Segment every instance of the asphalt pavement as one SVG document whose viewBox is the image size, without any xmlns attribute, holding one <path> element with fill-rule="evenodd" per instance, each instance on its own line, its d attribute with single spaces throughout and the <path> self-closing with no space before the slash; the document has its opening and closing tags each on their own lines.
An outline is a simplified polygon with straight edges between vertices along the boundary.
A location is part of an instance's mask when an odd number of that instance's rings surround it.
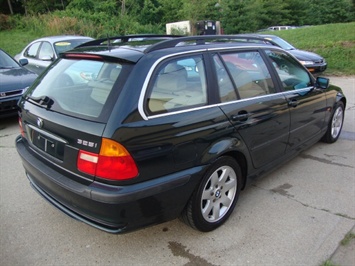
<svg viewBox="0 0 355 266">
<path fill-rule="evenodd" d="M 344 246 L 340 243 L 349 232 L 354 232 L 355 218 L 355 76 L 351 77 L 332 77 L 330 82 L 343 88 L 348 99 L 343 130 L 339 140 L 333 144 L 318 143 L 295 158 L 262 178 L 251 180 L 240 196 L 236 208 L 227 222 L 221 228 L 209 233 L 201 233 L 190 228 L 177 219 L 172 221 L 122 235 L 114 235 L 103 232 L 68 217 L 42 199 L 30 186 L 15 147 L 14 141 L 19 132 L 16 118 L 0 120 L 0 266 L 25 265 L 325 265 L 325 262 L 340 266 L 355 265 L 354 239 Z"/>
</svg>

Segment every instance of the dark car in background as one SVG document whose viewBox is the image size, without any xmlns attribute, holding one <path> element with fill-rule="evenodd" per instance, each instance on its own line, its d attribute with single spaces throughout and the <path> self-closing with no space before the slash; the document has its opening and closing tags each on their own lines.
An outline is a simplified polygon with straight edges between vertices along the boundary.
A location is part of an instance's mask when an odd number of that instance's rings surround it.
<svg viewBox="0 0 355 266">
<path fill-rule="evenodd" d="M 81 44 L 88 41 L 93 40 L 93 38 L 85 36 L 69 35 L 61 35 L 59 36 L 51 36 L 38 39 L 34 40 L 23 49 L 20 54 L 16 54 L 15 58 L 18 62 L 21 59 L 28 59 L 28 65 L 25 67 L 39 75 L 54 61 L 54 60 L 58 58 L 59 54 L 68 50 L 72 49 Z"/>
<path fill-rule="evenodd" d="M 125 42 L 130 36 L 108 38 L 91 41 L 63 54 L 20 99 L 20 134 L 16 140 L 16 147 L 32 187 L 49 202 L 73 218 L 110 233 L 120 233 L 181 217 L 190 226 L 204 232 L 213 230 L 222 225 L 232 213 L 241 191 L 249 178 L 263 175 L 320 140 L 330 143 L 337 141 L 341 131 L 345 112 L 346 99 L 340 88 L 329 84 L 329 79 L 312 76 L 303 65 L 285 50 L 272 45 L 242 42 L 235 36 L 217 36 L 161 37 L 149 42 L 150 37 L 142 36 L 142 42 Z M 83 72 L 85 78 L 74 78 L 68 83 L 68 77 L 81 77 Z"/>
<path fill-rule="evenodd" d="M 0 50 L 0 118 L 17 115 L 17 103 L 20 98 L 25 90 L 32 84 L 38 75 L 28 70 L 23 67 L 28 63 L 27 59 L 21 59 L 19 63 L 14 60 L 11 56 L 1 49 Z"/>
<path fill-rule="evenodd" d="M 248 41 L 260 41 L 274 45 L 279 47 L 287 51 L 294 56 L 313 74 L 320 73 L 326 70 L 327 66 L 326 60 L 318 54 L 311 52 L 303 50 L 299 50 L 283 39 L 279 37 L 274 35 L 254 34 L 240 34 L 239 36 L 243 38 Z"/>
</svg>

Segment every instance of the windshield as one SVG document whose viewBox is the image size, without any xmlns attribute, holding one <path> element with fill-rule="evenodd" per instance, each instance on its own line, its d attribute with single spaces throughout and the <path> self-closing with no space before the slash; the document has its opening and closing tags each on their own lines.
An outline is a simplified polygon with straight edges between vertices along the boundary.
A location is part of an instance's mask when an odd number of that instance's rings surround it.
<svg viewBox="0 0 355 266">
<path fill-rule="evenodd" d="M 110 98 L 109 96 L 118 94 L 116 93 L 123 84 L 131 65 L 99 61 L 88 60 L 60 59 L 50 67 L 44 76 L 24 96 L 28 101 L 46 108 L 60 113 L 95 121 L 101 121 L 110 110 L 110 107 L 116 96 Z"/>
<path fill-rule="evenodd" d="M 267 37 L 265 38 L 274 42 L 282 48 L 282 49 L 287 50 L 291 50 L 296 49 L 293 46 L 284 40 L 280 38 L 276 37 Z"/>
<path fill-rule="evenodd" d="M 74 48 L 78 46 L 83 43 L 90 41 L 92 39 L 72 39 L 74 40 L 69 40 L 61 41 L 54 43 L 54 48 L 56 52 L 57 56 L 58 55 L 61 53 L 65 52 Z"/>
<path fill-rule="evenodd" d="M 1 50 L 0 51 L 0 68 L 4 69 L 5 68 L 18 68 L 19 66 L 16 61 L 14 61 L 11 57 Z"/>
</svg>

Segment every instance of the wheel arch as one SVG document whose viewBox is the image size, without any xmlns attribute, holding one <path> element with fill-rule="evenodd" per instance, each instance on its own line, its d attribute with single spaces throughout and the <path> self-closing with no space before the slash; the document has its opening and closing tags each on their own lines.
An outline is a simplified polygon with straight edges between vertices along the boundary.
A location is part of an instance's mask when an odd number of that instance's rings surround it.
<svg viewBox="0 0 355 266">
<path fill-rule="evenodd" d="M 248 161 L 248 150 L 241 138 L 235 137 L 230 137 L 232 138 L 221 139 L 210 146 L 205 152 L 201 162 L 203 164 L 211 164 L 219 158 L 223 156 L 228 156 L 234 159 L 239 165 L 241 169 L 242 173 L 242 185 L 241 189 L 245 188 L 247 176 L 251 166 L 248 162 L 250 162 L 250 158 Z"/>
<path fill-rule="evenodd" d="M 345 110 L 347 102 L 346 98 L 344 94 L 342 92 L 338 91 L 335 99 L 334 106 L 339 102 L 342 102 L 344 105 L 344 110 Z"/>
<path fill-rule="evenodd" d="M 242 185 L 241 189 L 243 190 L 245 188 L 246 184 L 248 169 L 248 165 L 247 160 L 245 156 L 242 152 L 235 150 L 233 151 L 229 151 L 225 153 L 222 155 L 220 156 L 227 156 L 231 157 L 236 160 L 240 167 L 242 172 Z"/>
<path fill-rule="evenodd" d="M 341 101 L 344 105 L 344 111 L 346 109 L 346 105 L 347 101 L 345 97 L 343 97 L 338 101 Z"/>
</svg>

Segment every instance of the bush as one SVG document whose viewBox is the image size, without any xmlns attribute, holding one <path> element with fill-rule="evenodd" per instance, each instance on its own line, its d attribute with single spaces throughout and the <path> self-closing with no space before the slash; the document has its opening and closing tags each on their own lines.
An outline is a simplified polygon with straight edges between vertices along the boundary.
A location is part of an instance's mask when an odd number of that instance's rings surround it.
<svg viewBox="0 0 355 266">
<path fill-rule="evenodd" d="M 0 14 L 0 30 L 8 30 L 15 29 L 17 26 L 16 19 L 20 17 L 18 16 L 11 16 L 3 14 Z"/>
<path fill-rule="evenodd" d="M 89 37 L 98 38 L 116 35 L 147 33 L 164 33 L 164 27 L 161 25 L 141 25 L 131 17 L 127 16 L 110 16 L 103 12 L 92 13 L 81 10 L 70 10 L 68 11 L 56 11 L 55 13 L 51 13 L 35 16 L 30 16 L 18 17 L 18 21 L 15 28 L 26 31 L 33 32 L 42 36 L 56 35 L 69 34 L 91 36 Z"/>
</svg>

